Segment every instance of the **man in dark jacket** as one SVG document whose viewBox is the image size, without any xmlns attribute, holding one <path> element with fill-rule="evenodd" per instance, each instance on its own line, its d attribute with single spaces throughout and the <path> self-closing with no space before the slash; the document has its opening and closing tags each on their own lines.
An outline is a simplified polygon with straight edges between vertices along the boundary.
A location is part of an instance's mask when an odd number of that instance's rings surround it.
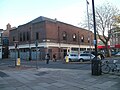
<svg viewBox="0 0 120 90">
<path fill-rule="evenodd" d="M 45 57 L 46 60 L 46 64 L 49 64 L 50 57 L 51 56 L 47 53 Z"/>
</svg>

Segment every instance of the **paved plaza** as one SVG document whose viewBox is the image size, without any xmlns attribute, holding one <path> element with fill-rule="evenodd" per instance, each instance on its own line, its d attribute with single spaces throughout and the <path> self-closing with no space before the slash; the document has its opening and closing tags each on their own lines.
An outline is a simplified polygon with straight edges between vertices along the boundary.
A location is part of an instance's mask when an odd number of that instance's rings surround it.
<svg viewBox="0 0 120 90">
<path fill-rule="evenodd" d="M 120 75 L 107 74 L 103 74 L 98 76 L 95 76 L 91 75 L 91 70 L 84 70 L 68 69 L 64 69 L 46 68 L 38 68 L 40 69 L 25 67 L 26 66 L 22 67 L 23 66 L 14 68 L 16 67 L 11 67 L 1 70 L 0 71 L 0 90 L 120 90 Z"/>
</svg>

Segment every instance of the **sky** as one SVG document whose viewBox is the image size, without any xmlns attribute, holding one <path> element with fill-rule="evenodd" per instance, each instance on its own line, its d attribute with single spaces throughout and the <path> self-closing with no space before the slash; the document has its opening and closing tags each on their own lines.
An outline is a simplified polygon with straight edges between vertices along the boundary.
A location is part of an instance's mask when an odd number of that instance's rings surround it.
<svg viewBox="0 0 120 90">
<path fill-rule="evenodd" d="M 49 17 L 47 18 L 55 19 L 55 18 L 59 21 L 60 21 L 77 26 L 79 27 L 79 23 L 83 21 L 86 17 L 87 15 L 86 4 L 86 0 L 0 0 L 0 29 L 6 29 L 6 25 L 9 23 L 10 23 L 12 27 L 18 27 L 18 26 L 26 23 L 40 16 Z M 103 0 L 94 0 L 95 6 L 96 8 L 99 5 L 101 5 L 106 2 L 108 2 L 115 6 L 119 9 L 120 9 L 120 4 L 119 0 L 107 0 L 109 1 Z M 89 9 L 92 9 L 92 0 L 88 0 L 89 4 Z"/>
</svg>

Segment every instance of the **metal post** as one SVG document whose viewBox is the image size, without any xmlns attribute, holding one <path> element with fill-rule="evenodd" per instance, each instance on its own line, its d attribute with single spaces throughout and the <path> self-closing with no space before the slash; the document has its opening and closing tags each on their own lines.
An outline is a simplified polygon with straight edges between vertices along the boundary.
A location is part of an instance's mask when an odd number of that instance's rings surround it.
<svg viewBox="0 0 120 90">
<path fill-rule="evenodd" d="M 18 66 L 16 65 L 17 61 L 17 49 L 15 47 L 15 66 Z"/>
<path fill-rule="evenodd" d="M 96 30 L 96 25 L 95 14 L 94 1 L 95 0 L 92 0 L 92 5 L 93 13 L 93 17 L 94 29 L 94 40 L 95 52 L 95 58 L 97 61 L 97 43 Z"/>
<path fill-rule="evenodd" d="M 79 43 L 78 55 L 80 54 L 80 41 L 79 30 L 78 33 L 78 45 Z"/>
<path fill-rule="evenodd" d="M 89 20 L 89 15 L 88 8 L 89 2 L 86 0 L 87 12 L 88 24 L 88 30 L 90 31 L 90 27 Z M 90 32 L 88 34 L 89 38 L 89 40 L 90 52 L 91 54 L 91 36 Z M 91 57 L 90 55 L 90 59 L 91 61 Z"/>
<path fill-rule="evenodd" d="M 38 54 L 37 56 L 38 52 L 38 42 L 37 39 L 35 43 L 36 49 L 36 69 L 38 69 Z"/>
<path fill-rule="evenodd" d="M 32 26 L 31 24 L 30 30 L 30 34 L 29 37 L 30 35 L 29 42 L 29 61 L 31 61 L 31 32 Z"/>
<path fill-rule="evenodd" d="M 37 49 L 38 49 L 36 45 L 36 68 L 37 70 L 38 68 L 38 56 L 37 53 L 38 55 L 38 50 Z"/>
<path fill-rule="evenodd" d="M 58 37 L 59 49 L 59 59 L 61 59 L 61 51 L 60 40 L 60 28 L 59 30 L 60 27 L 58 25 Z"/>
</svg>

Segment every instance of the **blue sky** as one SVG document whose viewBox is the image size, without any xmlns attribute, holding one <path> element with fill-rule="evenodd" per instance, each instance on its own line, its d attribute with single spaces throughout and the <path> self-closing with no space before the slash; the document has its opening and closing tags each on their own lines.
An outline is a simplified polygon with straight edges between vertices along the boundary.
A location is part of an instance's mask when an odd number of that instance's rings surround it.
<svg viewBox="0 0 120 90">
<path fill-rule="evenodd" d="M 57 18 L 57 20 L 67 23 L 72 24 L 76 26 L 78 26 L 78 23 L 82 21 L 86 16 L 86 0 L 0 0 L 0 28 L 2 29 L 6 29 L 6 24 L 9 23 L 13 26 L 12 27 L 16 26 L 16 27 L 20 25 L 24 24 L 40 16 L 43 16 L 54 19 L 55 18 Z M 108 2 L 109 2 L 118 8 L 120 8 L 119 6 L 120 2 L 117 0 L 108 0 Z M 107 0 L 95 0 L 95 4 L 96 6 L 105 2 Z M 91 3 L 90 4 L 89 8 L 90 8 L 92 0 L 87 0 Z"/>
</svg>

